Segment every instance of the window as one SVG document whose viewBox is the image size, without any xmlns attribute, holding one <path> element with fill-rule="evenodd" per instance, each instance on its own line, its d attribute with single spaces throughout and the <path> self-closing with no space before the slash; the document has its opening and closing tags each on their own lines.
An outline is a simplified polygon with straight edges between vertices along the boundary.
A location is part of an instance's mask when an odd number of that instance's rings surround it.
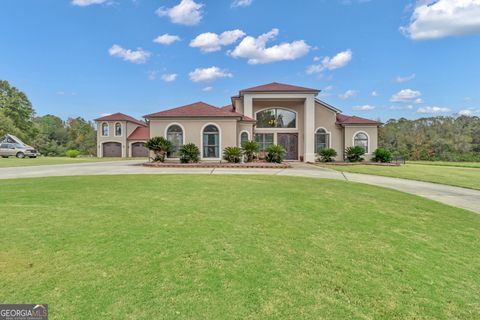
<svg viewBox="0 0 480 320">
<path fill-rule="evenodd" d="M 219 136 L 219 132 L 218 128 L 214 125 L 209 125 L 204 128 L 203 133 L 203 157 L 206 158 L 219 158 L 219 151 L 220 147 Z"/>
<path fill-rule="evenodd" d="M 271 133 L 258 133 L 254 135 L 257 142 L 259 145 L 259 151 L 262 152 L 266 150 L 269 146 L 273 144 L 274 137 L 273 135 L 275 134 Z"/>
<path fill-rule="evenodd" d="M 317 130 L 315 134 L 315 151 L 317 154 L 320 150 L 331 147 L 329 145 L 330 136 L 329 133 L 327 133 L 325 129 L 320 128 L 320 129 Z"/>
<path fill-rule="evenodd" d="M 109 127 L 108 123 L 102 123 L 102 136 L 108 136 L 109 134 Z"/>
<path fill-rule="evenodd" d="M 277 108 L 273 108 L 260 111 L 256 114 L 257 124 L 257 128 L 296 128 L 296 113 L 285 109 Z"/>
<path fill-rule="evenodd" d="M 241 147 L 243 147 L 245 143 L 249 140 L 249 136 L 248 132 L 245 132 L 245 131 L 241 133 L 240 138 L 240 143 Z"/>
<path fill-rule="evenodd" d="M 121 136 L 122 134 L 122 127 L 120 123 L 116 123 L 115 126 L 115 136 Z"/>
<path fill-rule="evenodd" d="M 359 133 L 357 133 L 354 137 L 354 146 L 360 146 L 364 148 L 366 154 L 367 152 L 368 154 L 368 137 L 365 133 L 361 132 Z"/>
<path fill-rule="evenodd" d="M 172 144 L 172 149 L 167 155 L 168 158 L 178 158 L 179 156 L 179 150 L 183 144 L 183 129 L 178 125 L 171 125 L 167 130 L 167 140 L 171 142 Z"/>
</svg>

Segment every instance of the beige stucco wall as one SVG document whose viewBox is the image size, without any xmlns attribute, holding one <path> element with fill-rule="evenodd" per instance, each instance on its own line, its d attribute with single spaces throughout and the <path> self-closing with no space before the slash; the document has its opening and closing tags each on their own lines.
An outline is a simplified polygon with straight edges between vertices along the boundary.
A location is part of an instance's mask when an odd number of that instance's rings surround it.
<svg viewBox="0 0 480 320">
<path fill-rule="evenodd" d="M 126 134 L 128 130 L 127 128 L 126 121 L 97 121 L 97 157 L 102 157 L 103 153 L 102 144 L 106 142 L 118 142 L 122 144 L 122 156 L 127 158 L 128 154 L 128 147 L 126 142 L 128 134 Z M 115 136 L 115 124 L 119 122 L 122 126 L 122 136 Z M 109 132 L 108 136 L 102 136 L 102 123 L 108 123 L 109 127 Z"/>
<path fill-rule="evenodd" d="M 346 126 L 344 130 L 345 136 L 345 149 L 353 145 L 353 141 L 354 135 L 359 132 L 363 132 L 367 134 L 369 138 L 368 151 L 365 156 L 366 161 L 367 160 L 371 159 L 373 152 L 377 149 L 378 145 L 378 128 L 375 126 L 355 126 Z"/>
<path fill-rule="evenodd" d="M 324 128 L 328 132 L 330 133 L 330 148 L 337 150 L 337 157 L 334 159 L 338 161 L 343 161 L 344 147 L 344 139 L 343 128 L 337 125 L 336 124 L 336 112 L 328 108 L 317 102 L 315 104 L 315 131 L 320 128 Z"/>
<path fill-rule="evenodd" d="M 239 122 L 237 125 L 237 146 L 240 146 L 240 136 L 241 132 L 245 131 L 248 132 L 249 140 L 254 140 L 253 129 L 253 125 L 255 125 L 251 122 Z"/>
</svg>

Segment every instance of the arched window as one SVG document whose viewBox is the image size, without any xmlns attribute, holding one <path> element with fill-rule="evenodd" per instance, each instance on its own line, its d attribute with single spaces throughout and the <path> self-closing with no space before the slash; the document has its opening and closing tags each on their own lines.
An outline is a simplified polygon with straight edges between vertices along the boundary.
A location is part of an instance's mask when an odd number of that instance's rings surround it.
<svg viewBox="0 0 480 320">
<path fill-rule="evenodd" d="M 296 128 L 296 114 L 295 112 L 280 108 L 272 108 L 263 110 L 256 113 L 257 128 Z"/>
<path fill-rule="evenodd" d="M 325 129 L 321 128 L 320 128 L 316 131 L 315 136 L 315 151 L 317 154 L 320 150 L 325 149 L 330 147 L 329 143 L 330 139 L 330 136 Z"/>
<path fill-rule="evenodd" d="M 102 136 L 108 136 L 109 134 L 109 127 L 108 123 L 102 123 Z"/>
<path fill-rule="evenodd" d="M 183 129 L 178 125 L 171 125 L 167 130 L 167 140 L 169 140 L 172 144 L 172 149 L 167 155 L 167 157 L 172 158 L 178 158 L 179 156 L 179 150 L 183 144 Z"/>
<path fill-rule="evenodd" d="M 203 158 L 219 158 L 220 145 L 219 136 L 219 129 L 214 125 L 209 125 L 204 128 L 203 133 Z"/>
<path fill-rule="evenodd" d="M 121 136 L 122 134 L 122 127 L 121 123 L 116 123 L 115 126 L 115 136 Z"/>
<path fill-rule="evenodd" d="M 248 132 L 244 131 L 243 131 L 240 136 L 240 143 L 241 147 L 243 147 L 245 143 L 249 140 L 249 136 Z"/>
<path fill-rule="evenodd" d="M 366 154 L 367 152 L 368 154 L 368 143 L 369 143 L 367 134 L 366 134 L 362 132 L 358 132 L 354 137 L 354 146 L 360 146 L 364 148 Z"/>
</svg>

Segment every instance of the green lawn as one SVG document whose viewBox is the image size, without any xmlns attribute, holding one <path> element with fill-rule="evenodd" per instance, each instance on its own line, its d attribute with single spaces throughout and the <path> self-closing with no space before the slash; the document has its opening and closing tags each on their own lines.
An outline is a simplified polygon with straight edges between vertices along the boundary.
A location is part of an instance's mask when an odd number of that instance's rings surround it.
<svg viewBox="0 0 480 320">
<path fill-rule="evenodd" d="M 42 157 L 35 158 L 29 158 L 19 159 L 14 157 L 4 158 L 0 158 L 0 167 L 16 167 L 29 166 L 46 165 L 63 164 L 82 163 L 97 162 L 106 161 L 110 161 L 127 160 L 120 158 L 108 158 L 86 157 L 71 158 L 67 157 Z M 146 159 L 145 157 L 140 159 Z"/>
<path fill-rule="evenodd" d="M 463 167 L 468 168 L 480 168 L 480 162 L 457 162 L 437 161 L 409 161 L 406 163 L 413 164 L 429 165 L 440 166 Z"/>
<path fill-rule="evenodd" d="M 0 301 L 11 303 L 49 303 L 50 319 L 471 319 L 480 319 L 480 215 L 396 191 L 346 182 L 304 178 L 269 176 L 127 175 L 0 180 Z"/>
<path fill-rule="evenodd" d="M 319 164 L 319 166 L 327 167 L 339 171 L 346 172 L 367 174 L 384 176 L 407 179 L 423 181 L 443 184 L 468 188 L 480 190 L 480 168 L 440 165 L 434 165 L 428 162 L 419 164 L 410 162 L 405 165 L 394 167 L 367 165 L 355 165 L 343 166 L 323 164 Z"/>
</svg>

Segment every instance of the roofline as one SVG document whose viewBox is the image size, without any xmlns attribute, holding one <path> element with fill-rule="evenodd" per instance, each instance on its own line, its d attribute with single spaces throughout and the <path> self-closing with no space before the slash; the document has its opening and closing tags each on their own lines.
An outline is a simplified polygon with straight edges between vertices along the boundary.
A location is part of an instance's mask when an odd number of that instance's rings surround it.
<svg viewBox="0 0 480 320">
<path fill-rule="evenodd" d="M 254 91 L 245 90 L 239 91 L 239 92 L 238 98 L 246 93 L 259 94 L 269 94 L 288 93 L 304 93 L 302 94 L 311 93 L 315 93 L 315 95 L 317 95 L 322 91 L 320 90 L 314 89 L 316 90 L 278 90 Z"/>
<path fill-rule="evenodd" d="M 230 115 L 232 116 L 224 115 L 202 115 L 188 116 L 168 115 L 160 115 L 156 116 L 153 114 L 149 114 L 151 115 L 145 115 L 144 118 L 149 119 L 157 119 L 166 118 L 176 118 L 187 119 L 200 117 L 201 118 L 242 118 L 242 115 Z"/>
<path fill-rule="evenodd" d="M 385 124 L 381 122 L 371 123 L 346 123 L 338 122 L 338 121 L 334 124 L 339 125 L 344 127 L 347 126 L 376 126 L 378 127 L 383 125 Z"/>
<path fill-rule="evenodd" d="M 315 98 L 315 102 L 319 103 L 323 105 L 328 108 L 337 113 L 342 113 L 342 110 L 339 109 L 325 102 L 324 101 L 317 98 Z"/>
</svg>

